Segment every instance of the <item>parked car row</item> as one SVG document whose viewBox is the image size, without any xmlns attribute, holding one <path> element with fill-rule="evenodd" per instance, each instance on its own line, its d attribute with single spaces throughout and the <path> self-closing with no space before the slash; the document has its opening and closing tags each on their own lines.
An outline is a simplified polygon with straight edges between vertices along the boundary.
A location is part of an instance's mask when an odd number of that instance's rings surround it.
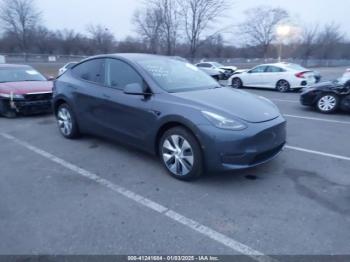
<svg viewBox="0 0 350 262">
<path fill-rule="evenodd" d="M 186 61 L 176 58 L 142 54 L 117 54 L 95 56 L 76 63 L 67 64 L 53 83 L 30 66 L 12 65 L 0 65 L 0 114 L 7 117 L 13 117 L 20 113 L 33 113 L 53 111 L 56 118 L 59 130 L 64 137 L 72 139 L 82 134 L 94 134 L 116 140 L 159 156 L 161 162 L 170 175 L 178 179 L 189 180 L 198 177 L 205 171 L 223 171 L 248 168 L 262 164 L 275 158 L 284 147 L 286 140 L 286 122 L 276 105 L 266 98 L 248 93 L 237 89 L 247 86 L 274 88 L 282 92 L 294 89 L 304 88 L 301 97 L 302 104 L 317 107 L 322 113 L 330 113 L 339 108 L 346 110 L 350 108 L 350 71 L 346 72 L 343 77 L 333 82 L 317 83 L 317 73 L 294 64 L 283 63 L 260 65 L 250 70 L 240 71 L 233 67 L 223 67 L 219 64 L 207 63 L 232 75 L 228 79 L 232 86 L 222 86 L 205 72 L 199 65 L 193 65 Z"/>
</svg>

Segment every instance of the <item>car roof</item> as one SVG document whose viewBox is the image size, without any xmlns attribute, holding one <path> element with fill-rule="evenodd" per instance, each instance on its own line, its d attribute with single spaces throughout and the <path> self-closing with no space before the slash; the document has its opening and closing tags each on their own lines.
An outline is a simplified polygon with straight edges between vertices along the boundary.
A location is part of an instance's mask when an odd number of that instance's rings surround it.
<svg viewBox="0 0 350 262">
<path fill-rule="evenodd" d="M 263 66 L 275 66 L 280 67 L 286 69 L 290 69 L 292 68 L 288 67 L 294 63 L 277 62 L 279 63 L 277 63 L 261 64 L 256 66 L 256 67 Z"/>
<path fill-rule="evenodd" d="M 30 68 L 32 67 L 27 65 L 11 64 L 0 64 L 0 70 L 3 69 L 21 69 L 26 68 Z"/>
<path fill-rule="evenodd" d="M 84 62 L 92 59 L 101 58 L 117 58 L 131 61 L 132 62 L 137 62 L 141 60 L 144 60 L 154 58 L 161 58 L 177 60 L 179 61 L 180 60 L 173 57 L 175 56 L 167 56 L 154 54 L 138 53 L 114 53 L 112 54 L 105 54 L 89 57 L 79 62 L 78 64 L 80 64 Z"/>
</svg>

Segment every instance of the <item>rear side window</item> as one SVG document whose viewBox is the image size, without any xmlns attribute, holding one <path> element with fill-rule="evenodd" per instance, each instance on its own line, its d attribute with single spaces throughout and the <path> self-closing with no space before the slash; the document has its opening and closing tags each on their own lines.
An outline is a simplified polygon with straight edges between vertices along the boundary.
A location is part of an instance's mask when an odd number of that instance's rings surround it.
<svg viewBox="0 0 350 262">
<path fill-rule="evenodd" d="M 265 72 L 266 68 L 266 66 L 259 66 L 255 68 L 250 71 L 250 73 L 261 73 Z"/>
<path fill-rule="evenodd" d="M 72 69 L 73 74 L 77 77 L 87 81 L 96 83 L 100 84 L 104 84 L 105 72 L 104 67 L 104 59 L 93 59 L 95 60 L 90 60 L 78 65 Z"/>
<path fill-rule="evenodd" d="M 284 72 L 285 70 L 279 67 L 273 66 L 269 66 L 266 71 L 267 72 L 276 73 L 280 72 Z"/>
<path fill-rule="evenodd" d="M 106 82 L 107 86 L 118 89 L 124 89 L 125 86 L 129 84 L 139 83 L 142 87 L 143 85 L 143 80 L 142 78 L 131 66 L 124 62 L 120 60 L 116 59 L 107 59 L 106 62 L 106 71 L 107 69 Z"/>
</svg>

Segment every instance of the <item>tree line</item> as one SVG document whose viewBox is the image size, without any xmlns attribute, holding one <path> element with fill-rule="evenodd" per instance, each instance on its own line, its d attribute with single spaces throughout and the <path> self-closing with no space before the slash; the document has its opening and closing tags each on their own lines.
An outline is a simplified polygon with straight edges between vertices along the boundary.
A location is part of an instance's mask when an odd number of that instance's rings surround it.
<svg viewBox="0 0 350 262">
<path fill-rule="evenodd" d="M 29 53 L 73 55 L 88 55 L 117 52 L 134 52 L 151 53 L 186 57 L 190 59 L 201 58 L 276 58 L 278 54 L 278 48 L 283 49 L 284 58 L 315 59 L 350 59 L 350 43 L 346 38 L 339 25 L 335 23 L 329 23 L 325 25 L 301 25 L 295 22 L 286 10 L 267 6 L 262 6 L 250 9 L 245 12 L 245 20 L 225 27 L 220 27 L 220 18 L 225 16 L 227 11 L 233 5 L 233 0 L 150 0 L 144 3 L 144 6 L 136 11 L 131 22 L 134 26 L 137 37 L 128 36 L 124 39 L 116 39 L 108 27 L 100 25 L 88 25 L 85 33 L 77 32 L 73 29 L 51 30 L 42 23 L 42 14 L 37 7 L 34 0 L 1 0 L 0 5 L 0 17 L 2 33 L 0 39 L 0 53 Z M 288 29 L 285 33 L 278 30 L 283 26 Z M 231 40 L 226 39 L 229 33 Z"/>
</svg>

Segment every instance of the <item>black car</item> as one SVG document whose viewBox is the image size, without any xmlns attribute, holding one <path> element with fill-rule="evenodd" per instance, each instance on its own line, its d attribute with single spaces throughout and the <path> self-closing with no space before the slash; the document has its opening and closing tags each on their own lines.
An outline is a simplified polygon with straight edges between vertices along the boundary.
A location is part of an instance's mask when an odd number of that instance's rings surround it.
<svg viewBox="0 0 350 262">
<path fill-rule="evenodd" d="M 265 98 L 249 94 L 243 91 L 222 87 L 212 78 L 193 65 L 167 57 L 142 54 L 116 54 L 96 56 L 83 61 L 69 69 L 54 82 L 54 110 L 60 131 L 65 138 L 73 138 L 82 133 L 96 134 L 119 141 L 157 155 L 170 174 L 177 178 L 187 180 L 197 177 L 205 171 L 220 171 L 247 168 L 264 163 L 274 158 L 282 149 L 286 140 L 286 122 L 275 105 Z"/>
<path fill-rule="evenodd" d="M 340 80 L 334 81 L 321 83 L 305 89 L 301 95 L 300 100 L 302 105 L 316 107 L 320 112 L 325 113 L 333 113 L 339 109 L 350 112 L 350 81 L 345 82 Z"/>
</svg>

